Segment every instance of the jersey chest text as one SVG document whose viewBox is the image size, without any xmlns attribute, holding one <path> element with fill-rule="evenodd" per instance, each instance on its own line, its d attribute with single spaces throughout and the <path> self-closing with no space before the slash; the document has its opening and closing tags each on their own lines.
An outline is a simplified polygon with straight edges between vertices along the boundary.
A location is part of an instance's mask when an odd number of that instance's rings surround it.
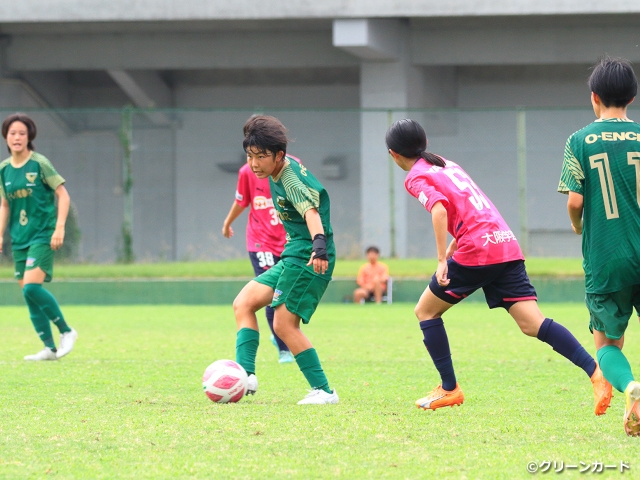
<svg viewBox="0 0 640 480">
<path fill-rule="evenodd" d="M 43 186 L 37 168 L 27 166 L 19 169 L 5 169 L 2 180 L 5 193 L 9 202 L 16 200 L 32 197 L 36 188 Z"/>
<path fill-rule="evenodd" d="M 290 202 L 283 196 L 285 194 L 284 189 L 277 188 L 274 192 L 273 199 L 275 200 L 274 205 L 276 209 L 278 217 L 282 222 L 289 221 L 295 221 L 300 219 L 301 217 Z"/>
</svg>

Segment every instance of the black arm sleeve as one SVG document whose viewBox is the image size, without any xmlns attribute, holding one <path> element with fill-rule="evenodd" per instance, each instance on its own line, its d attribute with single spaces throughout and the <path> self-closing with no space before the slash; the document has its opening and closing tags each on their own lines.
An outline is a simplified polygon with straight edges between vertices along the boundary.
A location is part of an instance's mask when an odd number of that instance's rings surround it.
<svg viewBox="0 0 640 480">
<path fill-rule="evenodd" d="M 327 252 L 326 247 L 326 239 L 325 235 L 321 234 L 316 234 L 313 239 L 313 252 L 315 253 L 314 258 L 317 259 L 328 260 Z"/>
</svg>

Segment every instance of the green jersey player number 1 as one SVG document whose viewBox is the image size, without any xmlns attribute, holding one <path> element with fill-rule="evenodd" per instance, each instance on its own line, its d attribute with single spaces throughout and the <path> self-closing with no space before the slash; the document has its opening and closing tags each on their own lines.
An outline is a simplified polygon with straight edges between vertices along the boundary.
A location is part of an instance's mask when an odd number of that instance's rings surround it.
<svg viewBox="0 0 640 480">
<path fill-rule="evenodd" d="M 572 191 L 583 195 L 585 204 L 584 211 L 582 238 L 587 293 L 609 293 L 617 291 L 624 287 L 640 283 L 640 125 L 627 119 L 614 118 L 598 120 L 572 135 L 567 141 L 559 191 L 564 192 Z"/>
<path fill-rule="evenodd" d="M 570 136 L 566 144 L 561 177 L 558 190 L 569 195 L 567 206 L 572 227 L 575 233 L 582 234 L 583 265 L 585 274 L 586 304 L 590 314 L 589 327 L 593 333 L 598 362 L 605 378 L 615 388 L 625 394 L 624 430 L 630 436 L 640 436 L 640 382 L 635 381 L 628 361 L 622 352 L 625 332 L 634 309 L 640 313 L 640 125 L 627 118 L 627 107 L 637 95 L 637 79 L 630 63 L 625 60 L 605 57 L 594 67 L 590 77 L 591 101 L 597 120 Z"/>
</svg>

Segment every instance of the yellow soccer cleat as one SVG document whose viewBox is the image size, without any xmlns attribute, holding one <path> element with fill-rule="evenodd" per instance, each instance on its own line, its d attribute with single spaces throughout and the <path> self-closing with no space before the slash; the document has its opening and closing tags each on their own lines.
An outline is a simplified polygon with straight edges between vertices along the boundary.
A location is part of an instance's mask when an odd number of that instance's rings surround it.
<svg viewBox="0 0 640 480">
<path fill-rule="evenodd" d="M 640 382 L 634 381 L 629 384 L 625 390 L 626 404 L 624 419 L 624 428 L 627 435 L 632 436 L 640 436 Z"/>
<path fill-rule="evenodd" d="M 442 407 L 460 405 L 464 402 L 464 394 L 457 383 L 455 389 L 451 391 L 444 390 L 441 385 L 437 387 L 428 395 L 416 401 L 416 406 L 425 410 L 429 409 L 434 410 Z"/>
<path fill-rule="evenodd" d="M 596 369 L 591 377 L 591 382 L 593 387 L 595 408 L 594 412 L 597 416 L 605 414 L 607 409 L 610 405 L 612 394 L 612 386 L 604 377 L 598 364 L 596 362 Z"/>
</svg>

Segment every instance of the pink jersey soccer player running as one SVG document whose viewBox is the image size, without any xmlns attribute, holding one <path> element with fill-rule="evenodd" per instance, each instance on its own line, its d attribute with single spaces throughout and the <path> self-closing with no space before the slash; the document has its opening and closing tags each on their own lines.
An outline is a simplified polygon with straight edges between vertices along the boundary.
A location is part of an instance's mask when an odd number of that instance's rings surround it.
<svg viewBox="0 0 640 480">
<path fill-rule="evenodd" d="M 405 186 L 408 192 L 420 201 L 429 213 L 437 202 L 441 202 L 447 211 L 448 231 L 456 240 L 457 248 L 452 258 L 459 264 L 467 266 L 480 266 L 525 259 L 516 238 L 496 208 L 461 167 L 452 161 L 445 160 L 445 168 L 422 162 L 415 162 L 405 180 Z"/>
<path fill-rule="evenodd" d="M 426 410 L 462 404 L 465 396 L 456 380 L 448 339 L 442 317 L 447 310 L 481 287 L 484 292 L 489 308 L 501 307 L 506 309 L 526 335 L 536 337 L 584 370 L 593 383 L 596 416 L 605 413 L 611 398 L 611 386 L 604 378 L 595 361 L 568 330 L 541 313 L 536 302 L 536 293 L 527 276 L 522 252 L 515 237 L 494 205 L 460 166 L 435 154 L 426 151 L 427 139 L 423 128 L 416 121 L 405 119 L 394 123 L 387 132 L 385 140 L 390 154 L 397 165 L 408 172 L 404 186 L 431 214 L 438 256 L 438 268 L 414 309 L 424 336 L 423 341 L 443 382 L 426 396 L 417 400 L 415 405 Z M 447 232 L 455 238 L 447 248 Z"/>
</svg>

